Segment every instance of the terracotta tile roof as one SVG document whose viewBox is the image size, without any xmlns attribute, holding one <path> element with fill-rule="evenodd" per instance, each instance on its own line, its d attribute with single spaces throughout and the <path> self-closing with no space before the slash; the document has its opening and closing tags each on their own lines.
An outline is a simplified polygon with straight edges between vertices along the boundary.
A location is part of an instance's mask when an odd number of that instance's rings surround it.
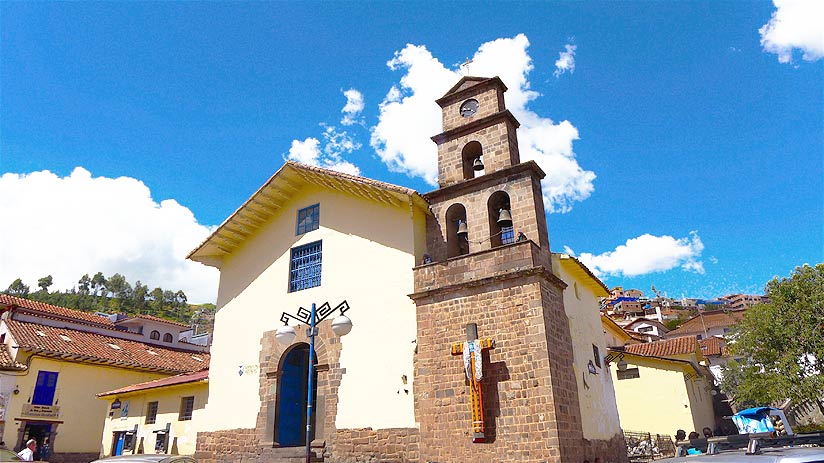
<svg viewBox="0 0 824 463">
<path fill-rule="evenodd" d="M 699 346 L 700 344 L 702 354 L 705 356 L 721 356 L 725 348 L 726 344 L 725 340 L 717 336 L 713 336 L 706 339 L 699 340 Z"/>
<path fill-rule="evenodd" d="M 98 397 L 135 392 L 169 386 L 203 381 L 208 380 L 209 368 L 191 373 L 186 373 L 178 375 L 126 386 L 118 389 L 97 394 Z"/>
<path fill-rule="evenodd" d="M 20 364 L 14 361 L 11 357 L 8 350 L 4 345 L 0 344 L 0 370 L 23 370 L 26 368 L 25 365 Z"/>
<path fill-rule="evenodd" d="M 625 351 L 631 353 L 639 355 L 659 357 L 666 357 L 674 355 L 682 355 L 694 353 L 698 350 L 697 340 L 697 336 L 685 336 L 683 337 L 673 338 L 659 341 L 637 344 L 633 344 L 625 346 Z"/>
<path fill-rule="evenodd" d="M 4 320 L 13 339 L 21 349 L 32 351 L 44 356 L 101 363 L 127 368 L 174 373 L 192 372 L 208 367 L 210 358 L 209 353 L 188 352 L 82 331 L 11 320 Z"/>
<path fill-rule="evenodd" d="M 18 307 L 47 316 L 72 319 L 81 322 L 91 323 L 112 328 L 114 327 L 112 321 L 107 318 L 91 313 L 62 307 L 9 295 L 0 293 L 0 305 L 4 305 L 11 308 Z"/>
<path fill-rule="evenodd" d="M 704 312 L 688 320 L 675 330 L 669 333 L 670 336 L 682 336 L 690 334 L 700 334 L 704 332 L 704 326 L 707 329 L 721 327 L 721 328 L 733 326 L 739 323 L 744 316 L 746 309 L 740 310 Z"/>
<path fill-rule="evenodd" d="M 119 320 L 115 323 L 115 325 L 124 323 L 125 321 L 137 319 L 141 319 L 171 324 L 182 327 L 187 329 L 191 328 L 189 325 L 179 322 L 158 317 L 150 315 L 144 314 L 137 315 L 127 316 L 127 318 Z"/>
</svg>

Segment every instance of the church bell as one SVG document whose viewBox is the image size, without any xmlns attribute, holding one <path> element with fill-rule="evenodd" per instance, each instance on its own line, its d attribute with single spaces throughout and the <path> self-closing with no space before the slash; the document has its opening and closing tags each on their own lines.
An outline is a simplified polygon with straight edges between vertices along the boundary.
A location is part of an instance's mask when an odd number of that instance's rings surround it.
<svg viewBox="0 0 824 463">
<path fill-rule="evenodd" d="M 462 237 L 466 237 L 468 233 L 468 229 L 467 225 L 465 221 L 459 221 L 459 223 L 457 231 L 457 235 Z"/>
<path fill-rule="evenodd" d="M 473 168 L 476 171 L 480 171 L 485 169 L 484 165 L 482 162 L 480 157 L 474 159 Z"/>
<path fill-rule="evenodd" d="M 500 227 L 512 227 L 512 220 L 510 211 L 507 209 L 500 209 L 499 216 L 497 223 Z"/>
</svg>

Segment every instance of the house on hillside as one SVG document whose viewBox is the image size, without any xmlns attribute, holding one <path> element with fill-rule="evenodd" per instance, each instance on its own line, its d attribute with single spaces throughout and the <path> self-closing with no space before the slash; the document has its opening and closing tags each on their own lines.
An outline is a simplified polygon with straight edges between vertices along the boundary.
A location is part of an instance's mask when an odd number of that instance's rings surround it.
<svg viewBox="0 0 824 463">
<path fill-rule="evenodd" d="M 670 330 L 659 321 L 642 317 L 643 318 L 638 318 L 623 326 L 625 330 L 634 332 L 647 337 L 652 337 L 647 341 L 663 339 Z"/>
<path fill-rule="evenodd" d="M 102 436 L 102 455 L 143 454 L 141 453 L 194 455 L 196 446 L 196 424 L 199 420 L 208 398 L 208 368 L 195 372 L 182 374 L 127 386 L 97 394 L 98 398 L 105 400 L 110 411 L 104 422 L 104 428 Z"/>
<path fill-rule="evenodd" d="M 730 333 L 731 329 L 743 319 L 746 310 L 732 310 L 728 311 L 722 311 L 702 312 L 686 321 L 676 329 L 669 332 L 666 336 L 668 338 L 674 338 L 686 336 L 696 336 L 698 340 L 709 338 L 714 336 L 718 336 L 722 337 Z"/>
<path fill-rule="evenodd" d="M 0 362 L 4 371 L 0 376 L 0 402 L 3 406 L 0 437 L 9 448 L 20 449 L 30 437 L 41 443 L 48 436 L 52 451 L 49 462 L 85 463 L 100 456 L 100 437 L 103 431 L 102 417 L 109 413 L 106 404 L 96 398 L 94 394 L 134 384 L 209 367 L 209 356 L 204 347 L 152 339 L 148 339 L 142 334 L 119 327 L 110 319 L 93 314 L 0 294 L 0 310 L 4 311 L 0 324 Z M 158 326 L 155 320 L 147 326 Z M 120 413 L 130 413 L 121 409 Z"/>
<path fill-rule="evenodd" d="M 655 434 L 674 435 L 677 429 L 700 432 L 705 425 L 715 430 L 716 420 L 713 403 L 713 380 L 695 335 L 646 343 L 639 343 L 610 348 L 607 359 L 614 382 L 621 426 L 624 431 L 648 432 Z"/>
</svg>

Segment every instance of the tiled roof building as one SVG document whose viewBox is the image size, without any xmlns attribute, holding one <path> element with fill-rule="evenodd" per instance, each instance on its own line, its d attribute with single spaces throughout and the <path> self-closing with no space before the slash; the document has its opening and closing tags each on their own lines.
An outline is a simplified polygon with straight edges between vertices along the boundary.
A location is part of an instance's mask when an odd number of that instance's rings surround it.
<svg viewBox="0 0 824 463">
<path fill-rule="evenodd" d="M 733 311 L 722 311 L 704 312 L 688 320 L 675 330 L 669 332 L 667 336 L 671 338 L 689 335 L 697 335 L 700 339 L 723 334 L 729 331 L 731 327 L 739 323 L 743 318 L 746 310 L 735 310 Z"/>
<path fill-rule="evenodd" d="M 625 346 L 625 351 L 633 354 L 657 357 L 666 357 L 684 355 L 689 355 L 695 353 L 699 350 L 698 341 L 696 336 L 685 336 L 681 337 L 646 343 L 632 344 Z"/>
</svg>

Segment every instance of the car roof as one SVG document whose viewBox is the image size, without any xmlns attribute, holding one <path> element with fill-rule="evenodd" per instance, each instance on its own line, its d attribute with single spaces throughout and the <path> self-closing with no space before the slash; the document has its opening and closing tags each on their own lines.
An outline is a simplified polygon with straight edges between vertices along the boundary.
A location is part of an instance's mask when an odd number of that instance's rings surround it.
<svg viewBox="0 0 824 463">
<path fill-rule="evenodd" d="M 124 455 L 109 457 L 97 460 L 91 463 L 172 463 L 181 460 L 187 460 L 194 461 L 193 457 L 185 455 L 150 454 L 136 454 L 132 455 Z"/>
<path fill-rule="evenodd" d="M 760 454 L 756 455 L 746 455 L 746 450 L 742 449 L 727 451 L 712 455 L 697 455 L 659 460 L 655 463 L 739 463 L 743 462 L 762 463 L 813 463 L 824 462 L 824 448 L 819 447 L 811 448 L 768 448 L 762 449 Z"/>
</svg>

